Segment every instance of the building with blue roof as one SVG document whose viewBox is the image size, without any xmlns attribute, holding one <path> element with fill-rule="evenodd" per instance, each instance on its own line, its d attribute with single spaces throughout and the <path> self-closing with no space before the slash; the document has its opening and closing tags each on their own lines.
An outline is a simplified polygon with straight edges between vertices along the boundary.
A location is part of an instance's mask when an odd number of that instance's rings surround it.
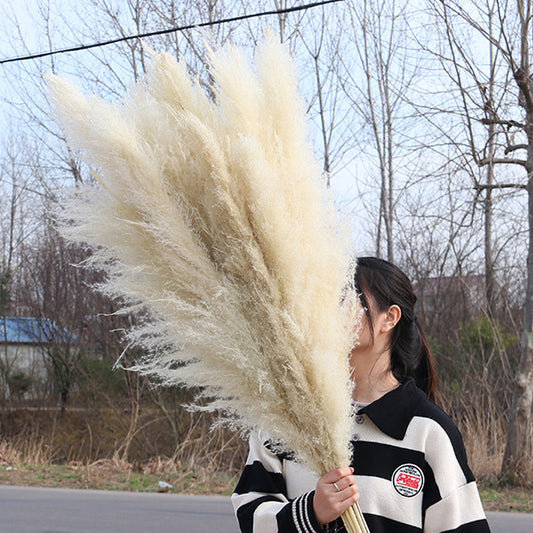
<svg viewBox="0 0 533 533">
<path fill-rule="evenodd" d="M 74 336 L 48 319 L 43 318 L 23 317 L 0 317 L 0 344 L 38 345 L 49 344 L 69 344 L 76 341 Z"/>
<path fill-rule="evenodd" d="M 0 361 L 2 373 L 2 381 L 5 389 L 9 389 L 9 377 L 17 373 L 22 373 L 36 383 L 47 378 L 47 351 L 54 347 L 75 344 L 79 344 L 77 338 L 51 320 L 43 318 L 25 317 L 0 317 Z"/>
</svg>

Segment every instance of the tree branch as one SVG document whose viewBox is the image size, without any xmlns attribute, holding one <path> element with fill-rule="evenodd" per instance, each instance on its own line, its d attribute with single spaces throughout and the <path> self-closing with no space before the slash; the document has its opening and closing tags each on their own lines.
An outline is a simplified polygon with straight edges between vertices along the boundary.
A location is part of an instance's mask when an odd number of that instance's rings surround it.
<svg viewBox="0 0 533 533">
<path fill-rule="evenodd" d="M 525 125 L 519 122 L 512 120 L 504 120 L 492 118 L 483 118 L 479 120 L 482 124 L 487 125 L 494 124 L 498 125 L 502 125 L 510 127 L 514 127 L 522 129 L 525 129 Z"/>
<path fill-rule="evenodd" d="M 526 150 L 528 149 L 528 145 L 526 144 L 519 144 L 515 145 L 508 145 L 505 149 L 504 151 L 505 155 L 506 155 L 514 151 L 522 149 Z"/>
<path fill-rule="evenodd" d="M 478 161 L 478 166 L 481 167 L 491 163 L 494 164 L 513 164 L 520 165 L 526 167 L 526 160 L 519 159 L 499 158 L 492 158 L 488 157 L 482 159 Z"/>
<path fill-rule="evenodd" d="M 483 184 L 476 184 L 473 188 L 478 191 L 484 190 L 507 189 L 505 188 L 520 189 L 527 190 L 527 186 L 523 184 L 493 184 L 489 185 Z"/>
</svg>

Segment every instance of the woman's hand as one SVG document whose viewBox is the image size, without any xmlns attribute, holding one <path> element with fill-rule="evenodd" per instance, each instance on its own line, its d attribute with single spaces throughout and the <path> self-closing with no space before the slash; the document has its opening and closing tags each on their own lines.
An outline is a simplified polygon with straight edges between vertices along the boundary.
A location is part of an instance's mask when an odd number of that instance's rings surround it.
<svg viewBox="0 0 533 533">
<path fill-rule="evenodd" d="M 359 493 L 353 474 L 353 468 L 349 467 L 341 467 L 322 476 L 317 483 L 313 501 L 313 506 L 317 520 L 321 526 L 333 521 L 339 517 L 345 511 L 359 499 Z"/>
</svg>

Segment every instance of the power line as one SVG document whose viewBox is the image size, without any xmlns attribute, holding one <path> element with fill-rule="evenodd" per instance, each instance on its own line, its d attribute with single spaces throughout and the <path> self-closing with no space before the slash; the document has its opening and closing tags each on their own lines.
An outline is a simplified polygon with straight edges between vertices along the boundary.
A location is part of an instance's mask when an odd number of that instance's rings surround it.
<svg viewBox="0 0 533 533">
<path fill-rule="evenodd" d="M 215 21 L 203 22 L 167 29 L 143 33 L 85 45 L 79 45 L 74 47 L 61 49 L 21 56 L 3 59 L 0 60 L 0 64 L 18 62 L 46 57 L 59 54 L 73 52 L 106 46 L 113 44 L 130 40 L 167 34 L 180 31 L 217 25 L 249 19 L 272 15 L 289 13 L 308 9 L 333 3 L 339 2 L 345 0 L 324 0 L 318 2 L 276 10 L 273 10 L 221 19 Z"/>
</svg>

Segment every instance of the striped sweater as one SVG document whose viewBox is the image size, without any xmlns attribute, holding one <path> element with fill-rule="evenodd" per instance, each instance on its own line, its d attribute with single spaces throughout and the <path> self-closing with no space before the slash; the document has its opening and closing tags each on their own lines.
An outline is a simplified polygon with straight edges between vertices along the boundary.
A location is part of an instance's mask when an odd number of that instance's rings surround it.
<svg viewBox="0 0 533 533">
<path fill-rule="evenodd" d="M 361 496 L 359 503 L 371 533 L 485 533 L 490 531 L 482 507 L 474 478 L 468 464 L 461 435 L 449 417 L 417 388 L 413 379 L 408 379 L 402 385 L 371 404 L 359 410 L 353 421 L 353 455 L 352 464 Z M 312 503 L 318 475 L 286 456 L 279 456 L 270 451 L 267 442 L 257 435 L 251 437 L 248 459 L 232 499 L 241 533 L 314 533 L 322 531 L 315 517 Z M 329 531 L 345 532 L 342 522 L 338 521 L 328 527 Z"/>
</svg>

